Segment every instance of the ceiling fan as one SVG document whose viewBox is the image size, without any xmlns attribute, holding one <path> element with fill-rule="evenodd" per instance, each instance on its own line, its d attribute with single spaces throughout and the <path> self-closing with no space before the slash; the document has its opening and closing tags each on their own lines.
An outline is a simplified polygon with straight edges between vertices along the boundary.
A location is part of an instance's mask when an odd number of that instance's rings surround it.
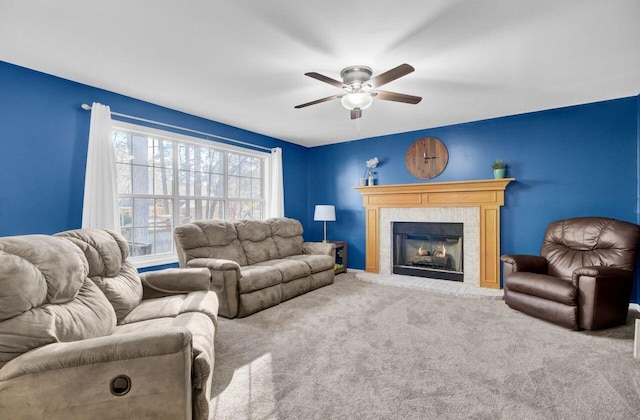
<svg viewBox="0 0 640 420">
<path fill-rule="evenodd" d="M 408 74 L 416 70 L 410 64 L 403 64 L 372 78 L 372 68 L 364 66 L 350 66 L 343 69 L 340 74 L 342 82 L 315 72 L 304 73 L 305 75 L 343 89 L 345 93 L 331 96 L 295 106 L 296 109 L 302 108 L 336 99 L 340 99 L 343 106 L 350 111 L 351 119 L 356 119 L 362 117 L 362 110 L 368 108 L 372 103 L 374 98 L 391 101 L 413 104 L 419 103 L 422 99 L 421 97 L 386 91 L 377 90 L 377 88 Z"/>
</svg>

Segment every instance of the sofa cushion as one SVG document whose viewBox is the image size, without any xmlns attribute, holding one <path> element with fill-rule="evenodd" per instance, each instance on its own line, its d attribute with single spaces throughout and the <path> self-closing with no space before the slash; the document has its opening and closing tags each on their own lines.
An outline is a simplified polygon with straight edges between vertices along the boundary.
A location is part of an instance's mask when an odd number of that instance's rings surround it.
<svg viewBox="0 0 640 420">
<path fill-rule="evenodd" d="M 153 319 L 166 318 L 172 318 L 184 313 L 197 312 L 207 315 L 217 326 L 218 301 L 215 295 L 206 291 L 198 291 L 185 294 L 173 295 L 154 299 L 144 300 L 123 319 L 121 320 L 120 325 L 124 325 L 141 322 Z"/>
<path fill-rule="evenodd" d="M 315 273 L 326 270 L 334 268 L 335 260 L 331 255 L 294 255 L 286 258 L 300 261 L 304 261 L 311 268 L 311 273 Z"/>
<path fill-rule="evenodd" d="M 8 361 L 36 347 L 55 342 L 81 340 L 110 334 L 115 327 L 115 312 L 105 297 L 91 280 L 87 278 L 88 264 L 81 250 L 65 239 L 41 235 L 24 235 L 26 236 L 0 238 L 0 368 Z"/>
<path fill-rule="evenodd" d="M 234 222 L 238 235 L 246 256 L 247 262 L 249 265 L 273 259 L 278 257 L 276 246 L 271 236 L 271 227 L 266 223 L 259 220 L 242 220 Z"/>
<path fill-rule="evenodd" d="M 179 254 L 181 254 L 181 263 L 184 267 L 189 260 L 197 258 L 206 258 L 225 259 L 233 261 L 241 265 L 248 265 L 247 260 L 242 245 L 239 240 L 237 232 L 233 223 L 220 220 L 205 220 L 179 226 L 174 229 L 174 237 L 176 241 Z"/>
<path fill-rule="evenodd" d="M 241 294 L 263 289 L 268 287 L 280 284 L 282 281 L 282 276 L 280 272 L 276 267 L 270 266 L 253 265 L 240 268 L 241 276 L 239 280 L 239 290 Z"/>
<path fill-rule="evenodd" d="M 118 321 L 122 320 L 130 311 L 138 306 L 142 299 L 143 287 L 137 271 L 130 262 L 126 260 L 129 254 L 129 248 L 125 239 L 116 232 L 104 229 L 81 229 L 62 232 L 54 235 L 69 240 L 82 250 L 88 262 L 89 268 L 89 276 L 105 295 L 114 308 Z"/>
<path fill-rule="evenodd" d="M 271 266 L 276 268 L 279 270 L 282 277 L 282 282 L 285 283 L 300 278 L 307 277 L 311 274 L 311 270 L 308 264 L 303 261 L 301 261 L 290 259 L 275 259 L 256 264 L 256 265 L 267 266 Z"/>
<path fill-rule="evenodd" d="M 545 299 L 572 306 L 576 306 L 578 290 L 570 281 L 560 278 L 542 274 L 523 272 L 515 272 L 505 277 L 504 281 L 505 285 L 509 292 L 517 292 Z"/>
<path fill-rule="evenodd" d="M 265 221 L 271 228 L 271 232 L 279 257 L 283 258 L 294 255 L 298 255 L 303 253 L 302 247 L 303 241 L 303 228 L 301 224 L 298 220 L 289 218 L 272 218 Z"/>
</svg>

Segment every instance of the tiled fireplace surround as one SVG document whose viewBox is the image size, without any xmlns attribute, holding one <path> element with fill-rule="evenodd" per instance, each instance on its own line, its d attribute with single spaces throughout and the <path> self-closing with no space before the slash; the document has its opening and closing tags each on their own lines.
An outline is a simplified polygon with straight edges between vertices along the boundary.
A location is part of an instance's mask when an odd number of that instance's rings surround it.
<svg viewBox="0 0 640 420">
<path fill-rule="evenodd" d="M 478 207 L 443 207 L 419 208 L 380 208 L 379 243 L 379 274 L 386 275 L 392 274 L 392 229 L 391 222 L 426 222 L 449 223 L 463 223 L 463 247 L 464 275 L 463 282 L 470 285 L 479 286 L 479 211 Z"/>
<path fill-rule="evenodd" d="M 464 245 L 464 285 L 495 289 L 500 289 L 500 208 L 504 203 L 504 191 L 507 185 L 513 178 L 504 179 L 392 185 L 384 185 L 368 187 L 355 187 L 363 196 L 363 202 L 366 212 L 366 272 L 389 276 L 392 272 L 391 237 L 391 221 L 426 222 L 446 222 L 463 223 Z"/>
</svg>

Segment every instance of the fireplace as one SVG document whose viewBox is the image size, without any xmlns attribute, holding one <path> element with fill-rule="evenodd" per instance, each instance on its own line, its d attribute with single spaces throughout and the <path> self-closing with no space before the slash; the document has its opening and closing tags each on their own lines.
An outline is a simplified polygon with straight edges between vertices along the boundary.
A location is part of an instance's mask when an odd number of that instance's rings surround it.
<svg viewBox="0 0 640 420">
<path fill-rule="evenodd" d="M 463 271 L 463 223 L 405 222 L 392 222 L 392 243 L 393 273 L 398 274 L 449 280 L 462 282 L 464 278 Z"/>
</svg>

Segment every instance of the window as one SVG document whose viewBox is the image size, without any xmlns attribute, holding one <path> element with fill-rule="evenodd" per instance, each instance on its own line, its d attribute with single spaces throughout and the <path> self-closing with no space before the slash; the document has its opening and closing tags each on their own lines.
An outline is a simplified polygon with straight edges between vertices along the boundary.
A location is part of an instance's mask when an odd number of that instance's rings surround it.
<svg viewBox="0 0 640 420">
<path fill-rule="evenodd" d="M 265 168 L 267 154 L 224 144 L 118 122 L 113 131 L 113 140 L 115 149 L 121 232 L 130 244 L 130 254 L 138 263 L 159 264 L 176 261 L 172 234 L 174 226 L 199 220 L 214 219 L 234 220 L 248 218 L 263 219 L 265 206 L 264 191 Z"/>
</svg>

